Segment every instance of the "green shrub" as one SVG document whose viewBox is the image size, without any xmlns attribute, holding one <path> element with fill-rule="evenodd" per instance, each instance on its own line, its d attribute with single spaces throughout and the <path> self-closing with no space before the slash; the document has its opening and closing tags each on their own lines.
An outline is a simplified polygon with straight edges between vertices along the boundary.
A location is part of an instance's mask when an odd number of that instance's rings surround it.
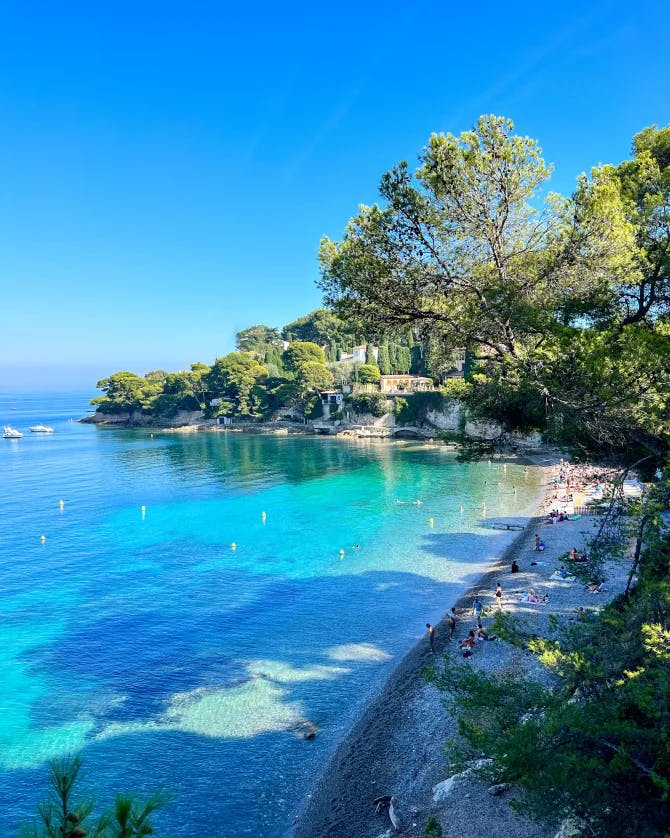
<svg viewBox="0 0 670 838">
<path fill-rule="evenodd" d="M 387 402 L 386 398 L 382 393 L 358 393 L 350 395 L 347 400 L 352 409 L 357 413 L 369 413 L 378 418 L 387 413 Z"/>
<path fill-rule="evenodd" d="M 469 395 L 472 390 L 472 383 L 461 378 L 454 378 L 452 379 L 447 379 L 440 389 L 440 390 L 446 398 L 451 398 L 459 400 L 463 400 Z"/>
<path fill-rule="evenodd" d="M 394 412 L 397 419 L 401 424 L 420 424 L 424 422 L 429 410 L 440 410 L 444 405 L 445 397 L 440 391 L 428 391 L 415 393 L 402 398 L 397 399 Z"/>
<path fill-rule="evenodd" d="M 442 828 L 440 824 L 434 816 L 431 816 L 426 824 L 424 831 L 424 838 L 442 838 L 443 834 Z"/>
</svg>

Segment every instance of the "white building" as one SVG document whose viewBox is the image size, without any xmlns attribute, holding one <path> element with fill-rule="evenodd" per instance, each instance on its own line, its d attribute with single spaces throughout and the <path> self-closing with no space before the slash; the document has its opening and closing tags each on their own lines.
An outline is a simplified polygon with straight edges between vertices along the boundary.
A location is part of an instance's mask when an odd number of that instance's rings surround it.
<svg viewBox="0 0 670 838">
<path fill-rule="evenodd" d="M 354 346 L 351 353 L 340 352 L 340 362 L 365 363 L 366 359 L 367 349 L 367 345 Z M 377 346 L 370 346 L 376 362 L 378 361 L 378 353 L 379 351 Z"/>
</svg>

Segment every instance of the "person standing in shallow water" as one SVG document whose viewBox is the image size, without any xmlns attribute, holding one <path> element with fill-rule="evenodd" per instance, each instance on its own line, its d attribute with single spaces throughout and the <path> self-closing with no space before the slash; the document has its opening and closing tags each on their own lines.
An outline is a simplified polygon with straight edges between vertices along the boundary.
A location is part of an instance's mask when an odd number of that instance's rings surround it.
<svg viewBox="0 0 670 838">
<path fill-rule="evenodd" d="M 497 605 L 500 610 L 502 609 L 502 596 L 503 596 L 501 583 L 498 581 L 495 594 Z"/>
<path fill-rule="evenodd" d="M 428 634 L 431 652 L 435 652 L 434 644 L 435 630 L 433 626 L 430 623 L 426 623 L 426 627 L 428 631 Z"/>
</svg>

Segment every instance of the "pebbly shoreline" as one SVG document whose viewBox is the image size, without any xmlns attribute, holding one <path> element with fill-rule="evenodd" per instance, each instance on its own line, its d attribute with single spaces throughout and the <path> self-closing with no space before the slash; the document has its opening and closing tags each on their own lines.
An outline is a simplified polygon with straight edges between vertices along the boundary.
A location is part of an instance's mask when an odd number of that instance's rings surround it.
<svg viewBox="0 0 670 838">
<path fill-rule="evenodd" d="M 456 776 L 452 783 L 444 783 L 450 775 L 444 750 L 446 740 L 458 737 L 456 722 L 446 710 L 435 687 L 425 681 L 420 671 L 448 651 L 456 652 L 456 645 L 476 623 L 470 606 L 476 596 L 488 607 L 484 626 L 493 614 L 496 582 L 503 582 L 504 609 L 529 620 L 538 634 L 549 634 L 550 614 L 573 619 L 577 608 L 599 607 L 625 585 L 625 571 L 620 567 L 608 567 L 608 594 L 598 596 L 588 593 L 580 583 L 551 579 L 552 573 L 562 563 L 561 557 L 574 547 L 583 549 L 596 528 L 598 518 L 585 518 L 544 527 L 545 514 L 553 507 L 558 454 L 551 463 L 546 455 L 526 459 L 542 469 L 542 493 L 537 499 L 534 514 L 495 567 L 486 573 L 455 603 L 458 619 L 455 641 L 450 642 L 446 616 L 436 628 L 436 656 L 431 653 L 426 638 L 415 645 L 400 662 L 378 694 L 336 750 L 288 834 L 298 838 L 388 838 L 396 834 L 385 812 L 375 816 L 374 798 L 392 794 L 397 798 L 405 836 L 421 836 L 429 816 L 436 816 L 446 834 L 458 834 L 466 838 L 492 831 L 500 838 L 549 838 L 557 831 L 518 816 L 509 806 L 514 789 L 500 796 L 491 796 L 486 782 L 475 777 Z M 539 666 L 530 655 L 505 643 L 480 643 L 472 658 L 462 663 L 491 672 L 528 671 Z M 521 602 L 521 592 L 530 588 L 549 595 L 548 604 Z M 541 554 L 534 551 L 536 531 L 545 540 L 546 548 Z M 512 575 L 509 568 L 514 558 L 520 564 L 520 572 Z"/>
</svg>

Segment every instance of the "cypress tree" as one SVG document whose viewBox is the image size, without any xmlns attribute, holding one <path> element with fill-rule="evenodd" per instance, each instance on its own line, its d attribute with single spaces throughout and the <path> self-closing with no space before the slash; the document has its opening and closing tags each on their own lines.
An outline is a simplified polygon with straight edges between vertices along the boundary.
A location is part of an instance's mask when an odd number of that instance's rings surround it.
<svg viewBox="0 0 670 838">
<path fill-rule="evenodd" d="M 398 352 L 399 348 L 397 344 L 391 343 L 388 348 L 389 353 L 389 357 L 391 372 L 390 374 L 397 374 L 399 371 L 399 365 Z"/>
<path fill-rule="evenodd" d="M 416 344 L 410 350 L 411 361 L 410 370 L 411 373 L 417 375 L 421 374 L 422 362 L 422 349 L 420 345 Z"/>
<path fill-rule="evenodd" d="M 378 359 L 378 366 L 382 375 L 387 375 L 391 374 L 391 365 L 389 353 L 389 347 L 386 343 L 379 346 Z"/>
<path fill-rule="evenodd" d="M 366 355 L 365 364 L 368 365 L 377 366 L 377 359 L 376 359 L 371 345 L 367 343 L 366 350 Z"/>
</svg>

